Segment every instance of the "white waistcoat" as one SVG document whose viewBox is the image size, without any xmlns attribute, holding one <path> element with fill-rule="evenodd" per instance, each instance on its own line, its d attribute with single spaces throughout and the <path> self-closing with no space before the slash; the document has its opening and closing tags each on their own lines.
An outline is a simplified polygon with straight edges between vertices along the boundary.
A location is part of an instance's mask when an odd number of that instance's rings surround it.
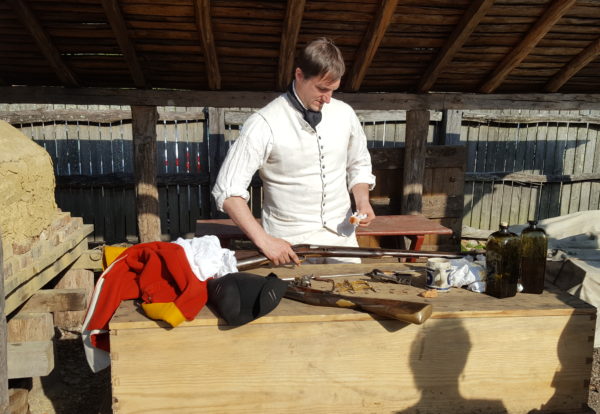
<svg viewBox="0 0 600 414">
<path fill-rule="evenodd" d="M 272 150 L 266 162 L 260 170 L 264 191 L 262 222 L 266 231 L 273 236 L 283 238 L 294 244 L 302 242 L 302 236 L 325 227 L 341 235 L 348 236 L 353 233 L 353 227 L 348 221 L 351 206 L 346 177 L 347 153 L 350 136 L 350 116 L 354 116 L 352 109 L 341 101 L 333 100 L 322 108 L 323 118 L 314 131 L 295 109 L 291 105 L 283 94 L 257 113 L 266 120 L 272 131 L 273 139 Z"/>
</svg>

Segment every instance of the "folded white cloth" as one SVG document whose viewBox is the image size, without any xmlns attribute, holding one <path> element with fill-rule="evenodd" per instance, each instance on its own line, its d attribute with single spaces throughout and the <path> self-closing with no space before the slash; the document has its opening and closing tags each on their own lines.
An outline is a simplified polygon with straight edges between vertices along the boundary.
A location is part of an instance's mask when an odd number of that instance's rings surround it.
<svg viewBox="0 0 600 414">
<path fill-rule="evenodd" d="M 227 274 L 237 272 L 237 262 L 233 251 L 221 247 L 219 240 L 215 235 L 208 235 L 206 236 L 189 239 L 178 238 L 174 243 L 182 246 L 187 257 L 192 270 L 199 280 L 204 281 L 212 277 L 217 278 Z"/>
<path fill-rule="evenodd" d="M 485 281 L 486 277 L 485 258 L 483 255 L 478 255 L 475 261 L 470 255 L 460 259 L 451 260 L 450 262 L 452 267 L 448 279 L 450 285 L 454 287 L 461 287 L 466 286 L 469 290 L 480 293 L 485 292 L 486 285 Z"/>
</svg>

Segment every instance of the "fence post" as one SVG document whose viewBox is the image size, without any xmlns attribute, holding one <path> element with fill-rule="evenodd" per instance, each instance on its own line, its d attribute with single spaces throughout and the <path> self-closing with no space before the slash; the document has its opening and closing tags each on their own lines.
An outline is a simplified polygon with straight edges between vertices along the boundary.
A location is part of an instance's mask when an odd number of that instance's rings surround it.
<svg viewBox="0 0 600 414">
<path fill-rule="evenodd" d="M 216 181 L 219 170 L 227 151 L 225 144 L 225 110 L 222 108 L 217 108 L 209 107 L 207 120 L 208 124 L 208 138 L 210 191 L 212 189 Z M 210 196 L 210 218 L 218 218 L 227 217 L 222 213 L 218 212 L 214 200 Z"/>
<path fill-rule="evenodd" d="M 405 152 L 403 176 L 403 185 L 401 209 L 402 214 L 420 214 L 422 211 L 422 201 L 424 174 L 425 165 L 426 145 L 428 133 L 430 114 L 428 110 L 409 110 L 406 114 L 406 125 Z"/>
<path fill-rule="evenodd" d="M 131 106 L 134 158 L 134 170 L 136 194 L 136 205 L 139 239 L 140 243 L 160 241 L 161 237 L 159 205 L 157 182 L 157 146 L 156 125 L 158 118 L 157 108 L 153 106 Z"/>
</svg>

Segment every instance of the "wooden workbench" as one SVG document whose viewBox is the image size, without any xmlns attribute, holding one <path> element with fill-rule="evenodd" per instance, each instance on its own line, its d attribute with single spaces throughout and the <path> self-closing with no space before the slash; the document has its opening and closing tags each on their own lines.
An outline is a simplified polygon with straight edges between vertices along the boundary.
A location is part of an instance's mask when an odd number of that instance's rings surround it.
<svg viewBox="0 0 600 414">
<path fill-rule="evenodd" d="M 580 412 L 587 400 L 587 386 L 590 376 L 596 309 L 573 297 L 551 288 L 540 295 L 519 294 L 515 297 L 501 300 L 460 289 L 454 289 L 435 298 L 424 299 L 416 295 L 424 289 L 423 275 L 415 278 L 412 286 L 372 284 L 377 291 L 363 294 L 430 302 L 434 308 L 433 317 L 421 325 L 409 325 L 393 320 L 376 320 L 368 314 L 344 309 L 311 306 L 285 299 L 272 313 L 245 326 L 233 328 L 224 325 L 206 308 L 192 321 L 168 330 L 164 324 L 147 319 L 130 300 L 122 304 L 110 323 L 114 409 L 116 413 L 151 413 L 166 412 L 189 413 L 301 413 L 526 413 L 535 408 L 544 412 Z M 326 274 L 365 272 L 375 267 L 385 271 L 406 268 L 424 270 L 421 264 L 368 263 L 359 265 L 306 265 L 293 269 L 274 269 L 282 277 L 311 273 Z M 266 275 L 270 269 L 260 269 L 254 273 Z"/>
</svg>

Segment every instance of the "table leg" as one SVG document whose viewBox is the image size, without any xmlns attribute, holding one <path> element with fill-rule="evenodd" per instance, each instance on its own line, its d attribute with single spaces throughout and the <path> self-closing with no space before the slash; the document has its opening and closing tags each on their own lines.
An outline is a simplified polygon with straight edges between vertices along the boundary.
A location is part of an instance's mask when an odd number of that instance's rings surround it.
<svg viewBox="0 0 600 414">
<path fill-rule="evenodd" d="M 424 235 L 415 235 L 413 236 L 406 236 L 410 239 L 410 243 L 409 250 L 420 251 L 422 245 L 424 240 Z M 407 261 L 413 263 L 418 259 L 414 258 L 411 258 Z"/>
</svg>

